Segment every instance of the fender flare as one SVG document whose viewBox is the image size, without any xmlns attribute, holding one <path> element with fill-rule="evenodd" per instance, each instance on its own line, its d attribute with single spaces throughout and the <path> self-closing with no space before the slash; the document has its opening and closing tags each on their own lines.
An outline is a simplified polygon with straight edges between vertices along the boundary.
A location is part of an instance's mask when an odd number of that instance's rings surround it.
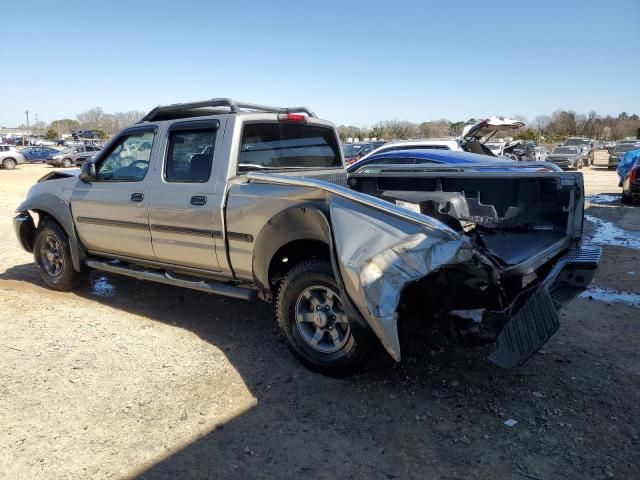
<svg viewBox="0 0 640 480">
<path fill-rule="evenodd" d="M 83 268 L 83 261 L 86 257 L 86 250 L 79 240 L 77 234 L 73 220 L 70 203 L 50 193 L 42 193 L 24 201 L 17 209 L 18 213 L 28 214 L 29 210 L 42 212 L 49 216 L 59 223 L 69 238 L 69 243 L 73 266 L 76 271 L 80 272 Z"/>
</svg>

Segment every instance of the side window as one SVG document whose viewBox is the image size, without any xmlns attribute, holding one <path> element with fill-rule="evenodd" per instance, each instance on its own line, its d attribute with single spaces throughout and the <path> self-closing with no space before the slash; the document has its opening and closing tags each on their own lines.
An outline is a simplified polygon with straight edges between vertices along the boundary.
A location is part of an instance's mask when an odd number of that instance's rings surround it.
<svg viewBox="0 0 640 480">
<path fill-rule="evenodd" d="M 122 138 L 109 152 L 101 161 L 97 167 L 96 181 L 111 181 L 134 182 L 141 181 L 146 175 L 149 165 L 151 149 L 143 150 L 138 150 L 136 147 L 142 142 L 147 142 L 151 145 L 155 136 L 155 132 L 142 132 L 140 133 L 132 133 Z"/>
<path fill-rule="evenodd" d="M 182 130 L 170 131 L 165 170 L 165 179 L 169 182 L 186 182 L 203 183 L 208 181 L 211 175 L 213 155 L 217 132 L 213 130 Z"/>
</svg>

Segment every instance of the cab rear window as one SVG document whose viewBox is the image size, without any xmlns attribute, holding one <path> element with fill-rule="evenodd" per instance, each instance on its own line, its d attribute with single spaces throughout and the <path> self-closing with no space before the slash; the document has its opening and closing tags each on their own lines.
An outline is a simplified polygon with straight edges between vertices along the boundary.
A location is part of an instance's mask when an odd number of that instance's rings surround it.
<svg viewBox="0 0 640 480">
<path fill-rule="evenodd" d="M 275 123 L 249 123 L 244 126 L 242 137 L 241 149 L 238 162 L 240 170 L 291 168 L 322 168 L 341 167 L 342 163 L 337 138 L 332 128 L 292 123 L 279 122 Z"/>
</svg>

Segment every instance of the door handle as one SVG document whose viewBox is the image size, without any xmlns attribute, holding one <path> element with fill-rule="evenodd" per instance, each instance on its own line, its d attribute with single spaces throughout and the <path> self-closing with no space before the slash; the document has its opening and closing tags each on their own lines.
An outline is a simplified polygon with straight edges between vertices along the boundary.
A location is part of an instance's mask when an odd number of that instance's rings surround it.
<svg viewBox="0 0 640 480">
<path fill-rule="evenodd" d="M 206 204 L 207 202 L 207 197 L 205 196 L 200 195 L 196 195 L 191 197 L 190 201 L 191 205 L 198 206 L 202 206 Z"/>
<path fill-rule="evenodd" d="M 132 193 L 130 199 L 134 202 L 142 202 L 144 199 L 144 194 L 142 193 Z"/>
</svg>

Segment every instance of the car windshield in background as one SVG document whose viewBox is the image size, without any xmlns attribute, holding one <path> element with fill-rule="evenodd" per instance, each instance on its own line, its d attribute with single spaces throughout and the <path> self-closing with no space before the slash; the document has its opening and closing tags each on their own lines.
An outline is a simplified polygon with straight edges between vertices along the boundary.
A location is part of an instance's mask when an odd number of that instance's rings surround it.
<svg viewBox="0 0 640 480">
<path fill-rule="evenodd" d="M 249 170 L 299 168 L 337 168 L 342 166 L 338 142 L 333 129 L 326 127 L 277 122 L 279 123 L 257 123 L 244 125 L 241 148 L 239 159 L 239 169 L 245 171 Z"/>
<path fill-rule="evenodd" d="M 566 145 L 569 146 L 580 146 L 589 145 L 590 141 L 587 139 L 570 139 L 566 141 Z"/>
<path fill-rule="evenodd" d="M 349 157 L 354 156 L 358 153 L 362 146 L 363 145 L 349 144 L 346 144 L 342 145 L 342 150 L 345 157 Z"/>
<path fill-rule="evenodd" d="M 640 149 L 640 143 L 638 144 L 625 144 L 619 145 L 615 148 L 615 152 L 618 153 L 624 153 L 629 151 L 636 150 Z"/>
<path fill-rule="evenodd" d="M 496 144 L 490 145 L 492 144 L 486 144 L 486 145 L 490 150 L 495 151 L 499 151 L 501 146 L 499 145 L 494 145 Z"/>
<path fill-rule="evenodd" d="M 576 154 L 578 149 L 574 148 L 561 147 L 559 148 L 554 149 L 553 154 Z"/>
</svg>

